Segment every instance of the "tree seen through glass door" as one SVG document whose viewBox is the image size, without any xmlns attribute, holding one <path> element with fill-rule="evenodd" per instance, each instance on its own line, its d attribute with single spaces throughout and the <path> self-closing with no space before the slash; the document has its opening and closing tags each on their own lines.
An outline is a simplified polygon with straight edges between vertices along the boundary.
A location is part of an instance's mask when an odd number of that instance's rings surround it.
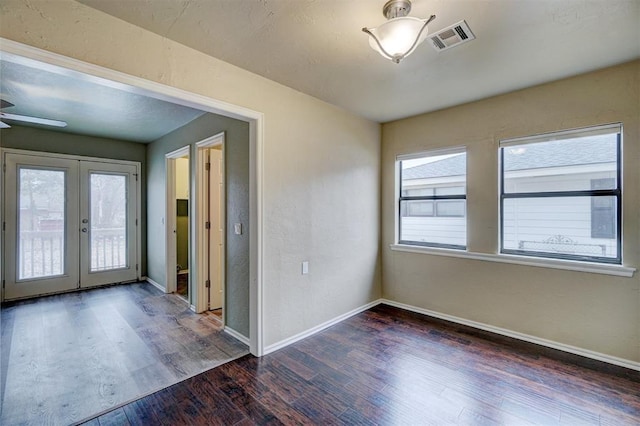
<svg viewBox="0 0 640 426">
<path fill-rule="evenodd" d="M 127 267 L 127 182 L 127 175 L 91 173 L 90 178 L 90 208 L 91 216 L 90 220 L 91 254 L 91 272 L 122 268 Z"/>
</svg>

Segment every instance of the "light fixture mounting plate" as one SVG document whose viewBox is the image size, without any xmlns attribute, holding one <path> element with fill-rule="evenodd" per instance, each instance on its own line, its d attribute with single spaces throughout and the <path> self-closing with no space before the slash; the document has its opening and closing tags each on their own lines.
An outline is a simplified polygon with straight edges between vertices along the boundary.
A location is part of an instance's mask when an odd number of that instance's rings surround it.
<svg viewBox="0 0 640 426">
<path fill-rule="evenodd" d="M 411 10 L 411 0 L 389 0 L 383 7 L 383 15 L 388 19 L 407 16 Z"/>
</svg>

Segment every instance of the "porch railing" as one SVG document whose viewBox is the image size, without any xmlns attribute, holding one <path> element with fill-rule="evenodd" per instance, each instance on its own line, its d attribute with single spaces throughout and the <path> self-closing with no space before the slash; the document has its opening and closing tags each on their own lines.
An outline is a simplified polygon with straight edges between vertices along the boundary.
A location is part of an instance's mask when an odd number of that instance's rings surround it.
<svg viewBox="0 0 640 426">
<path fill-rule="evenodd" d="M 554 235 L 542 241 L 534 241 L 520 240 L 517 247 L 521 250 L 536 250 L 541 251 L 568 254 L 599 256 L 606 256 L 607 252 L 607 246 L 604 244 L 599 244 L 579 243 L 566 236 L 560 235 Z"/>
<path fill-rule="evenodd" d="M 123 268 L 127 267 L 127 251 L 126 228 L 112 228 L 110 229 L 96 229 L 92 230 L 91 239 L 91 265 L 90 270 L 93 272 Z"/>
<path fill-rule="evenodd" d="M 18 254 L 18 279 L 26 279 L 64 275 L 64 256 L 65 248 L 64 231 L 20 231 Z M 91 231 L 90 238 L 91 242 L 90 249 L 90 272 L 96 272 L 127 267 L 127 241 L 125 228 L 111 228 L 109 229 L 95 229 Z"/>
<path fill-rule="evenodd" d="M 64 252 L 64 231 L 21 231 L 19 241 L 18 272 L 18 279 L 24 279 L 62 275 L 64 274 L 63 254 Z"/>
</svg>

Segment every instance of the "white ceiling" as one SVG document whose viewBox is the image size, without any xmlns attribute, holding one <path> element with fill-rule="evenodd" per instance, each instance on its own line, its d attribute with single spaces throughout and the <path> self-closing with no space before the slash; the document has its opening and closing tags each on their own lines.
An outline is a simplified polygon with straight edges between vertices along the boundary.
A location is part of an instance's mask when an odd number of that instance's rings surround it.
<svg viewBox="0 0 640 426">
<path fill-rule="evenodd" d="M 154 141 L 206 113 L 205 112 L 126 91 L 126 87 L 116 88 L 113 83 L 95 77 L 10 55 L 4 55 L 0 61 L 0 98 L 15 105 L 1 110 L 8 113 L 65 121 L 69 124 L 64 129 L 24 123 L 11 120 L 2 120 L 13 126 L 18 125 L 44 128 L 48 130 L 57 131 L 146 143 Z"/>
<path fill-rule="evenodd" d="M 628 61 L 640 57 L 640 0 L 414 0 L 411 16 L 425 18 L 434 13 L 438 17 L 429 27 L 430 34 L 465 18 L 477 39 L 449 50 L 437 53 L 427 41 L 399 65 L 384 59 L 370 48 L 362 27 L 374 27 L 386 21 L 382 14 L 383 0 L 79 0 L 82 3 L 218 58 L 376 121 L 385 122 L 459 104 Z"/>
</svg>

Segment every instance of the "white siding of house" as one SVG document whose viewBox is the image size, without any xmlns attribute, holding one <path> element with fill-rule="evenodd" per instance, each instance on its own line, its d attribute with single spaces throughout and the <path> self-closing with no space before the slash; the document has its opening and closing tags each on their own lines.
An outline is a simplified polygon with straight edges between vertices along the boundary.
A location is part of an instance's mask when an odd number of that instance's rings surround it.
<svg viewBox="0 0 640 426">
<path fill-rule="evenodd" d="M 466 217 L 436 216 L 401 216 L 400 240 L 404 241 L 466 246 L 467 242 L 466 221 Z M 414 192 L 407 195 L 423 195 L 414 191 L 420 189 L 431 189 L 428 195 L 465 194 L 466 182 L 463 175 L 423 179 L 403 180 L 403 189 Z M 434 202 L 433 212 L 436 213 L 437 209 Z"/>
<path fill-rule="evenodd" d="M 401 217 L 401 240 L 442 244 L 466 246 L 466 217 Z"/>
<path fill-rule="evenodd" d="M 604 256 L 599 245 L 605 245 L 605 257 L 617 257 L 617 244 L 615 239 L 591 238 L 591 199 L 587 197 L 564 197 L 562 198 L 526 198 L 505 200 L 504 208 L 503 247 L 510 250 L 518 250 L 522 241 L 527 250 L 554 251 L 567 254 L 572 253 L 583 255 Z M 505 173 L 505 188 L 509 192 L 577 191 L 591 189 L 591 179 L 615 178 L 615 164 L 609 164 L 556 168 L 553 176 L 550 169 L 521 170 Z M 401 217 L 401 240 L 466 246 L 466 217 Z M 570 239 L 576 246 L 544 244 L 544 241 L 559 236 Z M 428 186 L 430 179 L 418 179 L 411 181 L 404 181 L 404 189 Z M 437 186 L 461 184 L 451 179 L 445 183 L 439 177 Z"/>
<path fill-rule="evenodd" d="M 616 257 L 616 239 L 601 239 L 591 238 L 591 200 L 587 196 L 579 198 L 557 198 L 517 199 L 505 200 L 503 233 L 504 237 L 503 248 L 508 249 L 518 249 L 520 242 L 524 242 L 524 249 L 534 250 L 538 246 L 540 251 L 547 251 L 544 244 L 538 245 L 534 242 L 541 242 L 555 236 L 560 236 L 570 239 L 577 244 L 575 254 L 603 255 L 595 245 L 606 245 L 605 257 Z M 569 247 L 557 246 L 556 251 L 570 253 Z"/>
<path fill-rule="evenodd" d="M 591 197 L 564 197 L 562 198 L 526 198 L 505 200 L 503 216 L 503 248 L 508 249 L 518 249 L 520 242 L 525 242 L 525 249 L 543 248 L 547 246 L 550 251 L 556 250 L 563 253 L 571 253 L 570 246 L 554 246 L 542 244 L 535 244 L 557 236 L 571 239 L 575 244 L 575 254 L 603 255 L 597 246 L 606 245 L 605 257 L 617 257 L 617 244 L 615 239 L 591 238 Z M 511 184 L 507 187 L 513 192 L 562 191 L 583 190 L 591 188 L 591 179 L 597 179 L 615 177 L 614 172 L 603 172 L 594 173 L 561 174 L 543 177 L 527 177 L 508 179 Z"/>
<path fill-rule="evenodd" d="M 613 170 L 586 171 L 580 167 L 566 167 L 556 171 L 552 175 L 550 169 L 545 169 L 510 172 L 505 173 L 505 193 L 524 192 L 559 191 L 572 191 L 591 190 L 591 179 L 615 178 L 615 164 L 611 164 L 608 168 Z M 545 175 L 536 175 L 539 173 Z"/>
</svg>

